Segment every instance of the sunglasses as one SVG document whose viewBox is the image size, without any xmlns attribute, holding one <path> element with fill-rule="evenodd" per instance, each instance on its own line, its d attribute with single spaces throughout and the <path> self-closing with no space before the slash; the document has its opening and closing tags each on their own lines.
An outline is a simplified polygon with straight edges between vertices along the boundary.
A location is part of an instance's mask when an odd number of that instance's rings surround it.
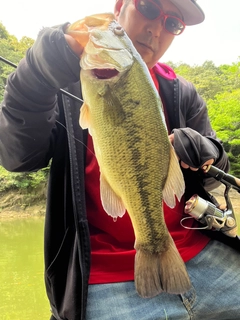
<svg viewBox="0 0 240 320">
<path fill-rule="evenodd" d="M 162 19 L 163 21 L 163 26 L 165 30 L 169 33 L 173 35 L 179 35 L 184 31 L 185 27 L 185 23 L 180 19 L 174 16 L 169 15 L 164 13 L 160 6 L 158 4 L 151 0 L 134 0 L 135 7 L 136 9 L 141 15 L 150 20 Z"/>
</svg>

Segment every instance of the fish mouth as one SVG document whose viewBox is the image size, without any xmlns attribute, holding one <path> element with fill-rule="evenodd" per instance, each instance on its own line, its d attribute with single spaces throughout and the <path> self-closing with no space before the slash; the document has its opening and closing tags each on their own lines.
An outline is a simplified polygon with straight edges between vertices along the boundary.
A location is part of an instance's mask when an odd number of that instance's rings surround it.
<svg viewBox="0 0 240 320">
<path fill-rule="evenodd" d="M 115 69 L 107 68 L 105 69 L 93 69 L 92 71 L 95 77 L 99 79 L 110 79 L 118 75 L 119 73 L 119 71 Z"/>
</svg>

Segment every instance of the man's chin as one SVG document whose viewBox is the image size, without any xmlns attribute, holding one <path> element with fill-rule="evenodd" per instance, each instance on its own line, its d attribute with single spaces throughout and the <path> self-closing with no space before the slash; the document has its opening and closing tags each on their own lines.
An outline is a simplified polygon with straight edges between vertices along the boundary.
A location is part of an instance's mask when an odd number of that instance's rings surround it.
<svg viewBox="0 0 240 320">
<path fill-rule="evenodd" d="M 153 66 L 154 68 L 154 65 L 158 62 L 152 59 L 147 56 L 147 57 L 142 56 L 142 58 L 146 64 L 149 69 L 151 69 Z"/>
<path fill-rule="evenodd" d="M 146 64 L 147 64 L 148 68 L 152 68 L 156 63 L 157 62 L 156 59 L 153 58 L 153 54 L 154 54 L 152 50 L 146 46 L 140 44 L 136 44 L 136 46 L 135 46 L 137 50 Z"/>
</svg>

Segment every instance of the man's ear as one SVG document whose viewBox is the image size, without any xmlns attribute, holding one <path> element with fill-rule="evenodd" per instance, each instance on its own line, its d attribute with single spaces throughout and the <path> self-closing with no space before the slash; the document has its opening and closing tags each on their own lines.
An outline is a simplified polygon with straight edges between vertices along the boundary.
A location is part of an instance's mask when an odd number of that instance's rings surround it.
<svg viewBox="0 0 240 320">
<path fill-rule="evenodd" d="M 121 10 L 121 8 L 123 4 L 123 1 L 125 0 L 116 0 L 114 8 L 114 12 L 116 19 L 119 15 Z"/>
</svg>

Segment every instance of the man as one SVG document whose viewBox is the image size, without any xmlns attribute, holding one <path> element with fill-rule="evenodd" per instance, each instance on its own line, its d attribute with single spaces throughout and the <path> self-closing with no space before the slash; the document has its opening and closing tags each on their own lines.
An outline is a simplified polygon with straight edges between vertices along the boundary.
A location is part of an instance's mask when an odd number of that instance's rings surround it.
<svg viewBox="0 0 240 320">
<path fill-rule="evenodd" d="M 130 220 L 127 215 L 115 222 L 103 211 L 99 195 L 99 168 L 95 157 L 91 138 L 86 131 L 81 129 L 78 123 L 80 102 L 59 92 L 59 88 L 64 88 L 75 96 L 81 97 L 79 78 L 79 55 L 83 49 L 69 36 L 64 34 L 67 24 L 57 28 L 46 28 L 41 31 L 36 42 L 21 61 L 16 71 L 9 76 L 0 117 L 0 152 L 2 164 L 6 169 L 13 171 L 33 171 L 45 167 L 52 158 L 49 186 L 45 230 L 45 281 L 52 312 L 52 319 L 66 319 L 70 320 L 91 319 L 175 319 L 179 320 L 194 319 L 240 319 L 240 312 L 238 302 L 240 291 L 238 284 L 240 277 L 239 271 L 240 257 L 236 250 L 216 240 L 212 240 L 198 230 L 183 228 L 180 223 L 183 216 L 184 203 L 194 192 L 209 200 L 207 190 L 213 189 L 216 185 L 212 178 L 205 176 L 200 167 L 211 163 L 223 170 L 228 170 L 229 165 L 227 157 L 210 124 L 205 104 L 191 84 L 176 75 L 172 69 L 165 65 L 157 63 L 168 48 L 175 37 L 183 32 L 185 26 L 199 23 L 204 20 L 204 14 L 194 0 L 116 0 L 114 9 L 115 17 L 125 30 L 146 63 L 162 99 L 170 138 L 180 159 L 186 183 L 186 195 L 172 211 L 165 206 L 165 218 L 167 226 L 186 265 L 193 286 L 188 292 L 178 295 L 163 293 L 150 299 L 144 299 L 138 296 L 134 287 L 134 235 Z"/>
</svg>

